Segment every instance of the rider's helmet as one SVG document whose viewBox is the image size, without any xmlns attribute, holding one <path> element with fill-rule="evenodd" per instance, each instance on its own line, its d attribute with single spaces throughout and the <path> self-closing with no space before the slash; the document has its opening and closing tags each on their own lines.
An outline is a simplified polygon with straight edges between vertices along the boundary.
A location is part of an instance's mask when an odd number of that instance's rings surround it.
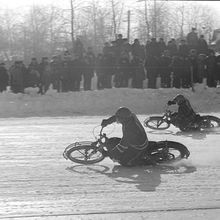
<svg viewBox="0 0 220 220">
<path fill-rule="evenodd" d="M 179 94 L 172 100 L 179 105 L 186 101 L 186 99 L 183 95 Z"/>
<path fill-rule="evenodd" d="M 117 121 L 122 123 L 123 122 L 127 121 L 132 115 L 132 112 L 126 107 L 120 107 L 116 112 L 115 114 Z"/>
</svg>

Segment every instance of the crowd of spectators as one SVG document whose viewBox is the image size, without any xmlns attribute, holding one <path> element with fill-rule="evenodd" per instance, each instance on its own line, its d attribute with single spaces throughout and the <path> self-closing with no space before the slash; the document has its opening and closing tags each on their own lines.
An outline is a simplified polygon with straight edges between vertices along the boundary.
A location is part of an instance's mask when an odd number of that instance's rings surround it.
<svg viewBox="0 0 220 220">
<path fill-rule="evenodd" d="M 212 87 L 216 87 L 220 78 L 220 56 L 216 56 L 215 52 L 207 47 L 208 45 L 203 35 L 198 36 L 195 28 L 187 35 L 185 39 L 181 39 L 178 43 L 175 39 L 171 39 L 167 44 L 163 38 L 157 39 L 153 38 L 144 45 L 140 44 L 139 40 L 135 39 L 131 45 L 126 38 L 119 34 L 117 40 L 105 43 L 102 53 L 95 55 L 92 48 L 88 47 L 86 51 L 81 41 L 77 39 L 73 53 L 67 51 L 62 55 L 53 56 L 50 60 L 48 57 L 43 57 L 39 63 L 36 58 L 32 58 L 31 63 L 27 66 L 21 61 L 15 61 L 12 66 L 6 69 L 4 63 L 0 63 L 0 92 L 5 91 L 8 85 L 13 93 L 23 93 L 25 88 L 30 87 L 39 87 L 39 94 L 45 94 L 51 84 L 58 92 L 62 92 L 86 90 L 92 90 L 92 77 L 97 76 L 97 89 L 111 88 L 114 87 L 118 88 L 122 87 L 143 88 L 144 80 L 148 81 L 148 88 L 156 88 L 157 79 L 160 78 L 162 88 L 168 88 L 172 87 L 179 88 L 190 88 L 193 83 L 203 83 L 203 79 L 207 78 L 207 86 Z"/>
</svg>

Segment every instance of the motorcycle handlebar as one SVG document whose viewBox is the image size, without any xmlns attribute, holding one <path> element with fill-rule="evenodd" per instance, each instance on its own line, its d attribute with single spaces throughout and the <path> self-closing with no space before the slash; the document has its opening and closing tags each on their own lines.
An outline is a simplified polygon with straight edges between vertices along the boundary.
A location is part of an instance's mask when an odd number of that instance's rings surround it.
<svg viewBox="0 0 220 220">
<path fill-rule="evenodd" d="M 103 134 L 103 129 L 107 126 L 103 126 L 97 125 L 99 126 L 94 127 L 93 131 L 93 135 L 95 138 L 97 140 L 104 137 L 106 138 L 106 134 L 104 132 Z M 95 135 L 95 129 L 99 127 L 100 129 L 99 133 L 96 133 Z"/>
<path fill-rule="evenodd" d="M 102 135 L 102 132 L 105 126 L 101 126 L 101 129 L 99 134 Z"/>
<path fill-rule="evenodd" d="M 165 113 L 168 109 L 169 111 L 169 105 L 166 103 L 164 107 L 164 111 Z"/>
</svg>

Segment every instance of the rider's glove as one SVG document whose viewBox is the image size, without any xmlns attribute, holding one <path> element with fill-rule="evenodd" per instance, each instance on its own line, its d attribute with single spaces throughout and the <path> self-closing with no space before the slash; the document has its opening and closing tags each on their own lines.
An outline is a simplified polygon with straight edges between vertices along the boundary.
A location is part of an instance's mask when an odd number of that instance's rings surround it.
<svg viewBox="0 0 220 220">
<path fill-rule="evenodd" d="M 102 127 L 106 127 L 108 124 L 108 120 L 107 119 L 103 119 L 101 125 Z"/>
<path fill-rule="evenodd" d="M 176 103 L 173 101 L 168 101 L 167 105 L 172 105 Z"/>
</svg>

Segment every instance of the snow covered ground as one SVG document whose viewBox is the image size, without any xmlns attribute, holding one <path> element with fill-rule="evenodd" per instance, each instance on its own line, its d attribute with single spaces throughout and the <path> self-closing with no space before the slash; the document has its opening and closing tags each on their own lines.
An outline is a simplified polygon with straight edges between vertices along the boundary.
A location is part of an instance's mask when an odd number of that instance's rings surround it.
<svg viewBox="0 0 220 220">
<path fill-rule="evenodd" d="M 153 166 L 130 168 L 121 167 L 106 158 L 100 163 L 88 166 L 77 164 L 63 158 L 62 154 L 66 146 L 74 141 L 93 140 L 92 129 L 101 122 L 103 116 L 84 116 L 82 117 L 62 117 L 10 118 L 0 119 L 0 165 L 1 169 L 0 176 L 0 219 L 31 220 L 139 220 L 147 219 L 154 220 L 218 220 L 220 213 L 220 162 L 219 133 L 190 134 L 178 132 L 177 128 L 171 127 L 165 131 L 153 131 L 146 129 L 150 140 L 171 140 L 180 142 L 187 146 L 191 153 L 189 158 L 169 167 Z M 120 135 L 121 128 L 117 123 L 111 136 Z M 112 131 L 113 127 L 109 125 L 107 132 Z M 143 121 L 145 117 L 138 115 L 139 119 Z"/>
<path fill-rule="evenodd" d="M 170 167 L 152 167 L 124 168 L 114 163 L 107 158 L 98 164 L 90 166 L 80 165 L 65 160 L 62 156 L 65 147 L 72 142 L 86 140 L 94 140 L 92 133 L 93 128 L 99 125 L 104 116 L 113 114 L 119 106 L 128 106 L 135 112 L 142 122 L 150 114 L 162 114 L 166 102 L 178 93 L 184 94 L 191 102 L 197 112 L 211 112 L 220 118 L 220 88 L 211 89 L 201 85 L 196 87 L 195 94 L 191 90 L 167 89 L 146 89 L 142 90 L 132 89 L 109 89 L 98 91 L 60 93 L 50 90 L 45 96 L 38 95 L 36 89 L 26 89 L 26 94 L 14 94 L 7 92 L 0 94 L 0 165 L 1 169 L 0 176 L 0 219 L 49 220 L 140 220 L 144 219 L 159 220 L 218 220 L 220 213 L 220 162 L 219 133 L 182 133 L 172 126 L 167 131 L 154 131 L 146 129 L 150 140 L 171 140 L 180 142 L 187 146 L 191 154 L 188 160 L 184 160 Z M 121 127 L 117 124 L 111 136 L 121 136 Z M 113 127 L 109 126 L 109 132 Z"/>
<path fill-rule="evenodd" d="M 135 89 L 127 88 L 115 89 L 117 88 L 91 91 L 86 91 L 63 93 L 58 93 L 53 90 L 49 90 L 46 95 L 41 95 L 37 94 L 37 90 L 29 88 L 25 90 L 26 94 L 15 94 L 8 92 L 0 94 L 0 117 L 18 117 L 41 116 L 71 116 L 76 115 L 80 116 L 85 115 L 111 115 L 120 106 L 126 106 L 132 109 L 136 114 L 144 114 L 163 113 L 166 102 L 179 93 L 180 93 L 188 97 L 194 108 L 197 112 L 220 112 L 220 88 L 206 88 L 203 84 L 195 87 L 196 91 L 194 93 L 189 89 Z"/>
</svg>

